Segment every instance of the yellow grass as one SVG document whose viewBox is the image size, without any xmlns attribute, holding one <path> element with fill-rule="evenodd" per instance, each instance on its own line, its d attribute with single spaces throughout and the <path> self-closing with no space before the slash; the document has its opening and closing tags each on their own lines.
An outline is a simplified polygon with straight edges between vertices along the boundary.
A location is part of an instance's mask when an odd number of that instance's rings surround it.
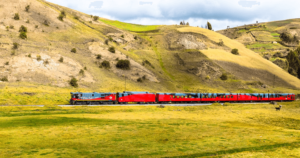
<svg viewBox="0 0 300 158">
<path fill-rule="evenodd" d="M 154 106 L 144 107 L 89 107 L 83 106 L 64 108 L 54 106 L 38 107 L 0 107 L 0 156 L 5 157 L 140 157 L 172 157 L 177 156 L 192 157 L 291 157 L 300 155 L 300 137 L 299 102 L 293 103 L 283 103 L 282 111 L 275 111 L 275 106 L 270 104 L 246 105 L 228 104 L 224 106 L 215 105 L 211 106 L 187 107 L 174 107 L 158 108 Z"/>
<path fill-rule="evenodd" d="M 247 48 L 242 44 L 237 41 L 231 39 L 216 32 L 196 27 L 186 27 L 182 28 L 179 28 L 178 31 L 183 32 L 190 32 L 199 33 L 204 35 L 208 37 L 212 40 L 218 43 L 221 38 L 223 40 L 224 44 L 232 49 L 237 48 L 239 51 L 240 55 L 234 55 L 229 52 L 223 51 L 225 50 L 213 49 L 203 50 L 200 52 L 202 52 L 209 58 L 213 60 L 227 61 L 239 64 L 239 65 L 248 67 L 258 69 L 266 70 L 274 74 L 294 86 L 300 88 L 300 80 L 293 76 L 288 73 L 270 61 L 268 61 L 260 56 L 260 55 Z"/>
</svg>

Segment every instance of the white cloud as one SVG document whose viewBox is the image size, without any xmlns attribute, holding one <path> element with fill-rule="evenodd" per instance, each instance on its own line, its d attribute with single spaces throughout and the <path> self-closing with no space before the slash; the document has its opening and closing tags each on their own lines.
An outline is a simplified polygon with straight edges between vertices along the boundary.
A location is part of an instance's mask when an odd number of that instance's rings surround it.
<svg viewBox="0 0 300 158">
<path fill-rule="evenodd" d="M 48 1 L 90 14 L 96 15 L 114 20 L 116 20 L 134 23 L 147 24 L 178 24 L 182 20 L 189 21 L 190 25 L 195 26 L 205 25 L 207 21 L 211 22 L 215 30 L 224 29 L 228 26 L 233 27 L 237 25 L 242 25 L 250 23 L 255 23 L 255 21 L 268 21 L 281 20 L 295 18 L 300 14 L 300 10 L 297 9 L 300 4 L 300 1 L 294 0 L 288 0 L 288 2 L 283 0 L 206 0 L 150 0 L 146 1 L 142 0 L 96 0 L 98 4 L 91 7 L 91 3 L 95 3 L 95 0 L 49 0 Z M 140 5 L 142 1 L 144 5 Z"/>
</svg>

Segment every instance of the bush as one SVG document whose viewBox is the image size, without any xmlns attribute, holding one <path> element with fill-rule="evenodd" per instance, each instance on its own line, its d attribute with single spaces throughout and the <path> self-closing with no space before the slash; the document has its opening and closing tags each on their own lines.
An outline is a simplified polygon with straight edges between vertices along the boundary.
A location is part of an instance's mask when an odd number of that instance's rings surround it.
<svg viewBox="0 0 300 158">
<path fill-rule="evenodd" d="M 62 63 L 64 60 L 64 58 L 62 56 L 58 61 Z"/>
<path fill-rule="evenodd" d="M 85 65 L 84 70 L 87 70 L 87 67 Z"/>
<path fill-rule="evenodd" d="M 6 77 L 4 77 L 0 79 L 2 80 L 0 81 L 4 82 L 8 82 L 8 78 Z"/>
<path fill-rule="evenodd" d="M 106 46 L 107 45 L 108 45 L 109 40 L 107 38 L 105 41 Z"/>
<path fill-rule="evenodd" d="M 16 56 L 16 51 L 12 50 L 14 51 L 11 51 L 10 55 L 14 56 L 15 54 Z"/>
<path fill-rule="evenodd" d="M 96 59 L 101 59 L 101 55 L 99 53 L 96 57 Z"/>
<path fill-rule="evenodd" d="M 51 23 L 47 20 L 44 20 L 44 24 L 45 26 L 49 26 L 50 24 Z"/>
<path fill-rule="evenodd" d="M 135 36 L 134 39 L 137 40 L 137 36 Z"/>
<path fill-rule="evenodd" d="M 21 32 L 19 36 L 21 39 L 26 39 L 27 37 L 27 36 L 26 32 Z"/>
<path fill-rule="evenodd" d="M 219 78 L 222 80 L 227 80 L 228 79 L 227 74 L 223 73 L 221 77 Z"/>
<path fill-rule="evenodd" d="M 110 68 L 110 63 L 109 62 L 105 60 L 106 61 L 104 61 L 101 63 L 102 67 L 106 68 Z"/>
<path fill-rule="evenodd" d="M 130 61 L 128 60 L 119 60 L 117 63 L 116 67 L 120 69 L 125 69 L 126 70 L 130 69 Z"/>
<path fill-rule="evenodd" d="M 150 66 L 150 67 L 154 69 L 154 67 L 148 60 L 144 60 L 142 63 L 143 66 L 146 64 Z"/>
<path fill-rule="evenodd" d="M 21 26 L 19 29 L 19 32 L 27 32 L 27 27 L 26 27 L 22 25 Z"/>
<path fill-rule="evenodd" d="M 138 77 L 137 82 L 142 82 L 142 80 L 143 79 L 139 78 Z"/>
<path fill-rule="evenodd" d="M 124 35 L 121 35 L 122 38 L 124 38 Z"/>
<path fill-rule="evenodd" d="M 35 25 L 35 28 L 38 28 L 38 25 Z"/>
<path fill-rule="evenodd" d="M 109 37 L 109 41 L 111 41 L 112 43 L 113 39 L 112 37 L 111 37 Z"/>
<path fill-rule="evenodd" d="M 15 13 L 14 18 L 14 20 L 19 20 L 20 18 L 18 13 Z"/>
<path fill-rule="evenodd" d="M 63 21 L 64 16 L 61 14 L 58 16 L 58 19 L 61 21 Z"/>
<path fill-rule="evenodd" d="M 218 45 L 220 46 L 224 46 L 224 43 L 222 39 L 219 39 L 219 41 Z"/>
<path fill-rule="evenodd" d="M 76 53 L 77 52 L 76 48 L 72 48 L 71 51 L 71 52 Z"/>
<path fill-rule="evenodd" d="M 14 29 L 14 26 L 12 25 L 9 26 L 10 29 Z"/>
<path fill-rule="evenodd" d="M 109 47 L 108 51 L 112 52 L 110 53 L 115 53 L 115 48 L 112 46 L 113 47 Z"/>
<path fill-rule="evenodd" d="M 13 49 L 18 49 L 19 44 L 17 43 L 13 43 Z"/>
<path fill-rule="evenodd" d="M 79 20 L 79 18 L 76 14 L 76 16 L 74 16 L 74 19 Z"/>
<path fill-rule="evenodd" d="M 100 16 L 93 16 L 93 20 L 96 21 L 98 21 L 99 17 Z"/>
<path fill-rule="evenodd" d="M 141 78 L 144 80 L 146 80 L 146 75 L 145 75 Z"/>
<path fill-rule="evenodd" d="M 44 62 L 45 65 L 49 64 L 49 61 L 47 60 L 45 61 Z"/>
<path fill-rule="evenodd" d="M 25 11 L 28 12 L 29 12 L 30 8 L 30 5 L 28 5 L 25 7 Z"/>
<path fill-rule="evenodd" d="M 35 56 L 37 57 L 37 61 L 43 60 L 42 59 L 40 55 L 39 55 Z"/>
<path fill-rule="evenodd" d="M 231 53 L 237 55 L 239 55 L 238 49 L 232 49 Z"/>
<path fill-rule="evenodd" d="M 6 62 L 5 65 L 9 65 L 9 62 Z"/>
<path fill-rule="evenodd" d="M 210 76 L 208 75 L 204 78 L 207 80 L 211 79 L 210 78 Z"/>
<path fill-rule="evenodd" d="M 76 88 L 78 87 L 78 83 L 77 82 L 78 80 L 77 79 L 73 77 L 70 81 L 70 83 L 69 81 L 70 85 Z"/>
<path fill-rule="evenodd" d="M 298 39 L 295 35 L 293 37 L 291 34 L 284 32 L 279 35 L 281 36 L 279 36 L 282 41 L 289 43 L 294 43 L 299 44 L 299 40 Z"/>
<path fill-rule="evenodd" d="M 84 75 L 84 70 L 82 68 L 79 72 L 79 74 Z"/>
</svg>

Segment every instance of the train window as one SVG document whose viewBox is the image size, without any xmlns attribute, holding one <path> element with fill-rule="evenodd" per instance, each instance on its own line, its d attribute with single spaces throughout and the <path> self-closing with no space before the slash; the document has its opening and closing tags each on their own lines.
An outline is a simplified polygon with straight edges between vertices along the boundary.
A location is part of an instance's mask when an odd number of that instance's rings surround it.
<svg viewBox="0 0 300 158">
<path fill-rule="evenodd" d="M 184 96 L 181 96 L 181 98 L 184 98 Z"/>
<path fill-rule="evenodd" d="M 174 98 L 175 98 L 174 94 L 173 97 Z"/>
<path fill-rule="evenodd" d="M 190 95 L 187 97 L 192 98 L 192 96 Z"/>
<path fill-rule="evenodd" d="M 230 97 L 233 98 L 233 95 Z"/>
</svg>

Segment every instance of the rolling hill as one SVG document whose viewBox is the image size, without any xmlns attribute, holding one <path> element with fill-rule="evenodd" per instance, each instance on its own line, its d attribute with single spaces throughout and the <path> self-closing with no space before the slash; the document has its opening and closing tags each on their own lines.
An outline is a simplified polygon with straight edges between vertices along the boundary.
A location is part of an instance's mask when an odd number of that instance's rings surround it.
<svg viewBox="0 0 300 158">
<path fill-rule="evenodd" d="M 276 65 L 260 56 L 252 50 L 240 43 L 216 32 L 196 27 L 173 25 L 160 25 L 146 26 L 115 21 L 83 13 L 41 0 L 2 0 L 0 4 L 0 38 L 0 78 L 4 81 L 0 83 L 0 104 L 67 104 L 70 91 L 143 91 L 166 92 L 278 92 L 299 92 L 300 80 L 286 72 Z M 127 59 L 130 63 L 129 69 L 121 69 L 116 66 L 118 62 Z M 78 80 L 79 88 L 74 88 L 69 84 L 72 77 Z M 26 27 L 27 38 L 21 39 L 20 35 L 23 31 L 22 26 Z M 230 53 L 233 48 L 239 49 L 239 55 L 234 55 Z M 222 80 L 220 76 L 228 77 Z"/>
</svg>

